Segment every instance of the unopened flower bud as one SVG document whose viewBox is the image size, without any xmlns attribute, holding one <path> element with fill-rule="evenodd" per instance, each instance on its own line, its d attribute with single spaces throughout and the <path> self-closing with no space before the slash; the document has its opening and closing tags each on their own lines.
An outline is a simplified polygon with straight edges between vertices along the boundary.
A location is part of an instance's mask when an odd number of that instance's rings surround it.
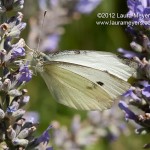
<svg viewBox="0 0 150 150">
<path fill-rule="evenodd" d="M 18 146 L 16 145 L 21 146 L 27 147 L 26 146 L 28 145 L 29 141 L 25 139 L 21 139 L 15 138 L 12 142 L 13 145 Z"/>
<path fill-rule="evenodd" d="M 4 80 L 2 88 L 4 91 L 8 91 L 9 90 L 11 86 L 11 82 L 10 79 L 5 79 L 5 82 Z"/>
<path fill-rule="evenodd" d="M 138 52 L 142 52 L 142 46 L 133 41 L 133 42 L 130 43 L 131 48 L 136 51 Z"/>
<path fill-rule="evenodd" d="M 19 106 L 19 103 L 15 101 L 13 101 L 11 105 L 11 107 L 10 105 L 7 109 L 7 112 L 12 112 L 12 113 L 18 110 Z"/>
<path fill-rule="evenodd" d="M 5 132 L 0 130 L 0 140 L 3 141 L 6 139 L 6 135 Z"/>
<path fill-rule="evenodd" d="M 22 95 L 26 94 L 28 91 L 27 89 L 23 89 L 22 91 Z"/>
<path fill-rule="evenodd" d="M 149 53 L 149 48 L 148 50 L 150 41 L 148 37 L 149 36 L 143 35 L 143 36 L 143 45 L 144 49 L 148 51 Z"/>
<path fill-rule="evenodd" d="M 137 134 L 145 135 L 149 132 L 144 128 L 139 128 L 141 129 L 136 129 L 135 132 Z"/>
<path fill-rule="evenodd" d="M 12 117 L 16 118 L 16 119 L 23 116 L 25 114 L 25 110 L 21 109 L 18 109 L 18 110 L 12 113 Z"/>
<path fill-rule="evenodd" d="M 0 120 L 4 118 L 5 114 L 3 110 L 1 108 L 0 110 Z"/>
<path fill-rule="evenodd" d="M 9 127 L 7 130 L 7 134 L 8 138 L 12 140 L 16 137 L 16 133 L 14 129 L 10 126 Z"/>
<path fill-rule="evenodd" d="M 5 61 L 5 57 L 7 53 L 5 49 L 2 49 L 0 52 L 0 58 L 1 64 Z"/>
<path fill-rule="evenodd" d="M 15 0 L 13 4 L 13 9 L 16 11 L 21 10 L 23 8 L 24 0 Z"/>
<path fill-rule="evenodd" d="M 22 100 L 20 102 L 20 107 L 22 107 L 28 103 L 30 99 L 30 96 L 23 96 Z"/>
<path fill-rule="evenodd" d="M 10 90 L 8 93 L 9 95 L 14 97 L 19 96 L 21 96 L 22 93 L 18 90 L 16 89 L 12 89 L 14 90 Z"/>
<path fill-rule="evenodd" d="M 27 137 L 37 129 L 34 127 L 30 127 L 32 128 L 26 128 L 21 131 L 17 137 L 20 139 L 26 138 Z"/>
<path fill-rule="evenodd" d="M 22 118 L 20 119 L 14 124 L 14 128 L 16 132 L 17 136 L 18 135 L 25 121 L 26 120 Z"/>
</svg>

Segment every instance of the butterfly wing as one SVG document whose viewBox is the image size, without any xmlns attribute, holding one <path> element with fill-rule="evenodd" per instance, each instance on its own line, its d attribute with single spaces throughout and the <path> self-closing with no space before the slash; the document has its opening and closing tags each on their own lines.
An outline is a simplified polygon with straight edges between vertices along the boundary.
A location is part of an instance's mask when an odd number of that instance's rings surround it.
<svg viewBox="0 0 150 150">
<path fill-rule="evenodd" d="M 78 53 L 75 51 L 70 51 L 68 52 L 62 52 L 54 55 L 49 56 L 48 61 L 44 66 L 44 70 L 41 74 L 47 85 L 52 94 L 58 102 L 67 106 L 72 107 L 77 109 L 92 110 L 103 110 L 111 107 L 113 100 L 117 98 L 117 96 L 121 95 L 124 91 L 128 89 L 130 85 L 126 82 L 131 74 L 131 68 L 124 64 L 114 55 L 110 53 L 106 53 L 86 51 L 81 51 Z M 120 69 L 116 68 L 120 66 Z M 107 65 L 102 63 L 107 63 Z M 101 58 L 102 60 L 98 60 Z"/>
<path fill-rule="evenodd" d="M 96 69 L 103 71 L 106 71 L 111 74 L 125 81 L 127 81 L 130 76 L 131 78 L 131 76 L 135 70 L 127 65 L 125 64 L 124 64 L 123 60 L 116 56 L 116 55 L 109 52 L 91 51 L 81 51 L 77 50 L 75 51 L 64 51 L 57 53 L 52 54 L 48 56 L 48 58 L 50 61 L 61 62 L 67 62 L 71 64 L 75 64 L 84 66 Z"/>
<path fill-rule="evenodd" d="M 44 66 L 45 72 L 41 74 L 44 80 L 55 99 L 60 103 L 70 107 L 77 108 L 75 109 L 93 110 L 97 109 L 102 110 L 108 108 L 112 102 L 111 98 L 109 95 L 109 94 L 99 87 L 99 85 L 75 73 L 67 70 L 63 68 L 57 64 L 48 64 Z M 103 98 L 103 100 L 100 99 Z"/>
</svg>

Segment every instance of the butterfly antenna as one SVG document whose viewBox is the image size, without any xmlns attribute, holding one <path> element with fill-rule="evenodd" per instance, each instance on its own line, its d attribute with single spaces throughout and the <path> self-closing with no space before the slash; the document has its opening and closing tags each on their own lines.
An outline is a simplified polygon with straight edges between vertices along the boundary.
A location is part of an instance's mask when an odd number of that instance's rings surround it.
<svg viewBox="0 0 150 150">
<path fill-rule="evenodd" d="M 44 15 L 42 21 L 40 33 L 41 35 L 41 32 L 43 29 L 45 18 L 47 11 L 44 11 Z M 40 35 L 38 39 L 37 52 L 39 52 L 39 48 L 41 40 L 41 36 Z"/>
</svg>

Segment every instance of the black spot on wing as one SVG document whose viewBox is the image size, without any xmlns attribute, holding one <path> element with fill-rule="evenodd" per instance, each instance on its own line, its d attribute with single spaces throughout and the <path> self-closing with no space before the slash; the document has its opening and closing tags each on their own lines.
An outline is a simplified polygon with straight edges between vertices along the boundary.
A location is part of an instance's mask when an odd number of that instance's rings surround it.
<svg viewBox="0 0 150 150">
<path fill-rule="evenodd" d="M 104 84 L 103 82 L 99 81 L 97 81 L 97 84 L 101 86 L 105 85 Z"/>
</svg>

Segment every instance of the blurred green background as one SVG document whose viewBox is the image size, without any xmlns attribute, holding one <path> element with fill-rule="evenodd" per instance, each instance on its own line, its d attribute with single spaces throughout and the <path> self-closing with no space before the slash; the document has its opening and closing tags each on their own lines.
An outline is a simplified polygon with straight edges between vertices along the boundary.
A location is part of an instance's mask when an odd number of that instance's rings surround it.
<svg viewBox="0 0 150 150">
<path fill-rule="evenodd" d="M 59 44 L 59 50 L 76 49 L 96 50 L 109 51 L 116 53 L 117 49 L 121 47 L 126 49 L 130 49 L 129 44 L 131 42 L 131 38 L 125 31 L 125 26 L 100 26 L 96 25 L 96 21 L 100 19 L 97 18 L 97 13 L 102 12 L 110 12 L 114 13 L 117 12 L 122 14 L 126 14 L 127 10 L 126 0 L 121 1 L 119 0 L 103 0 L 101 4 L 94 10 L 92 14 L 86 15 L 82 15 L 81 20 L 74 20 L 71 24 L 65 25 L 65 34 L 63 35 Z M 64 106 L 57 103 L 51 96 L 44 82 L 40 76 L 34 76 L 32 81 L 27 84 L 26 87 L 28 89 L 31 100 L 29 106 L 28 104 L 28 109 L 32 111 L 37 111 L 40 116 L 40 123 L 38 133 L 39 135 L 50 124 L 52 120 L 57 120 L 63 125 L 67 125 L 69 128 L 71 121 L 72 117 L 76 114 L 80 114 L 83 120 L 86 116 L 87 111 L 78 111 Z M 128 137 L 122 136 L 117 140 L 109 145 L 106 140 L 101 140 L 89 149 L 87 150 L 128 150 L 132 149 L 141 150 L 143 145 L 148 142 L 149 136 L 147 135 L 139 136 L 134 134 L 134 128 L 130 127 L 132 135 Z M 31 12 L 28 12 L 28 17 L 25 16 L 26 21 L 28 22 L 29 16 L 36 13 L 36 1 L 33 1 L 34 4 Z M 26 0 L 25 3 L 26 3 L 25 7 L 25 11 L 29 9 L 30 0 Z M 28 31 L 29 27 L 24 32 Z M 122 111 L 118 112 L 122 114 Z M 129 124 L 126 125 L 129 126 Z"/>
</svg>

